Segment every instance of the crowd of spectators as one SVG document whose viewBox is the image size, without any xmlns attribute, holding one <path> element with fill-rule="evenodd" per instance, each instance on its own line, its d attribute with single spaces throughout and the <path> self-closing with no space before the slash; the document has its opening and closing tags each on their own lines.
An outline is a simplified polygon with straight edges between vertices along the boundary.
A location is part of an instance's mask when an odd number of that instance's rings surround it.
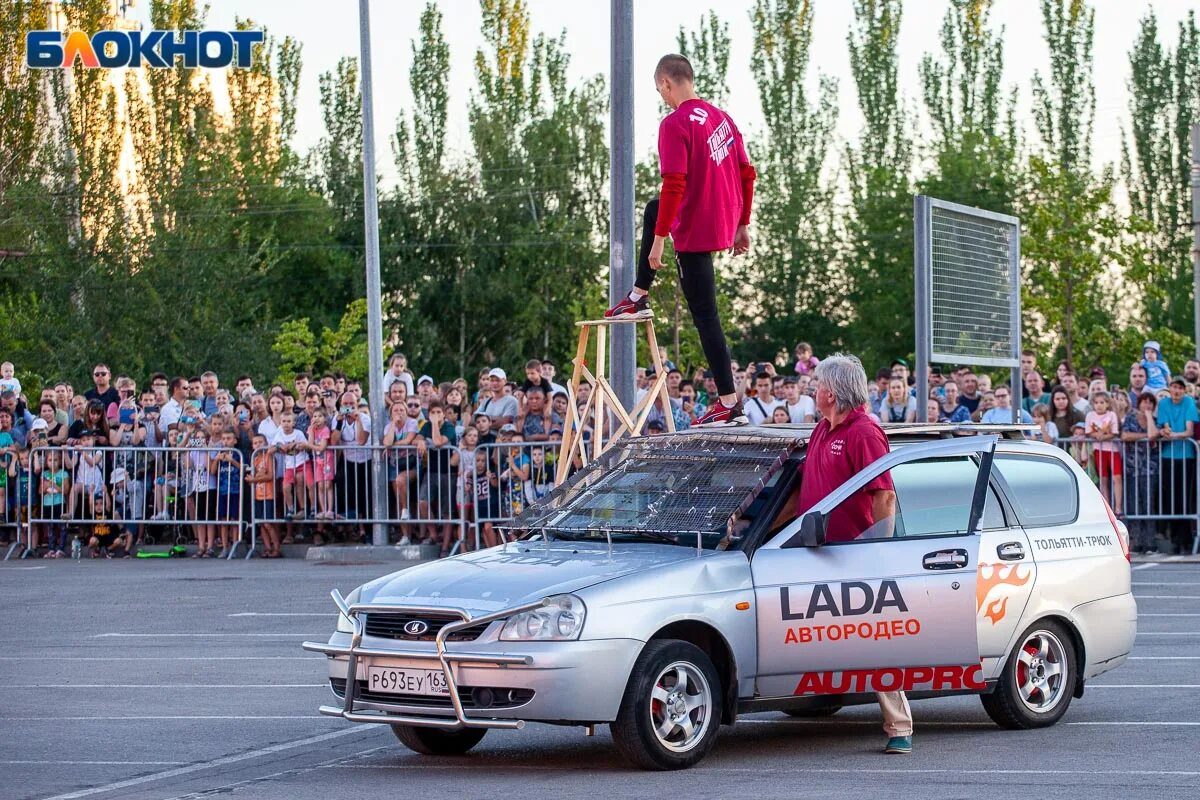
<svg viewBox="0 0 1200 800">
<path fill-rule="evenodd" d="M 552 488 L 557 447 L 572 402 L 585 440 L 596 420 L 584 412 L 589 386 L 572 396 L 549 359 L 526 361 L 520 381 L 497 365 L 478 372 L 474 387 L 461 377 L 445 382 L 410 372 L 403 354 L 392 355 L 382 380 L 384 409 L 380 451 L 371 447 L 373 420 L 361 380 L 340 374 L 296 375 L 291 385 L 273 384 L 261 392 L 246 374 L 224 387 L 213 371 L 186 378 L 154 373 L 145 386 L 98 363 L 92 371 L 93 384 L 79 395 L 68 381 L 44 387 L 34 405 L 24 393 L 11 362 L 0 363 L 0 506 L 5 514 L 0 536 L 10 536 L 23 524 L 29 553 L 64 558 L 75 541 L 93 556 L 131 555 L 165 528 L 195 545 L 194 557 L 219 557 L 237 544 L 253 519 L 263 557 L 280 557 L 282 543 L 365 539 L 373 518 L 371 460 L 382 459 L 389 492 L 385 520 L 398 543 L 431 543 L 448 553 L 466 525 L 478 523 L 481 546 L 495 545 L 503 534 L 493 524 L 516 514 Z M 1128 386 L 1118 386 L 1097 366 L 1081 377 L 1064 361 L 1045 372 L 1028 350 L 1021 358 L 1021 391 L 969 367 L 929 369 L 926 418 L 949 423 L 1011 424 L 1014 405 L 1034 437 L 1073 449 L 1119 515 L 1127 517 L 1136 550 L 1189 547 L 1194 531 L 1196 466 L 1197 410 L 1200 361 L 1191 360 L 1173 377 L 1156 342 L 1147 342 L 1142 360 L 1130 366 Z M 746 414 L 752 424 L 815 422 L 814 352 L 801 342 L 784 367 L 767 360 L 732 364 Z M 665 432 L 669 413 L 677 431 L 691 426 L 718 396 L 711 372 L 701 368 L 685 374 L 662 353 L 669 404 L 654 400 L 645 427 L 650 436 Z M 898 358 L 876 372 L 867 411 L 883 424 L 914 422 L 920 400 L 907 360 Z M 654 371 L 636 370 L 638 401 L 655 384 Z M 1175 516 L 1158 522 L 1145 517 Z"/>
</svg>

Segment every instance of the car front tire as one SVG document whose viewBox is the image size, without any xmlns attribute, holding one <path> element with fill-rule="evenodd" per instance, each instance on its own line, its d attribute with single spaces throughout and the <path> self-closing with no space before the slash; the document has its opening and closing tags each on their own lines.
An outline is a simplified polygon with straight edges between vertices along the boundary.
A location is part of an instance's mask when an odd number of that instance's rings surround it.
<svg viewBox="0 0 1200 800">
<path fill-rule="evenodd" d="M 469 751 L 482 740 L 487 732 L 485 728 L 465 728 L 457 730 L 449 730 L 407 725 L 394 724 L 390 726 L 397 739 L 411 750 L 423 755 L 461 755 Z"/>
<path fill-rule="evenodd" d="M 1030 729 L 1054 725 L 1067 711 L 1074 693 L 1077 679 L 1077 657 L 1073 639 L 1062 624 L 1051 620 L 1041 620 L 1030 626 L 1020 637 L 1018 647 L 1010 654 L 995 691 L 980 698 L 985 711 L 999 726 L 1010 729 Z"/>
<path fill-rule="evenodd" d="M 648 642 L 633 667 L 616 720 L 610 725 L 614 743 L 624 757 L 638 767 L 649 770 L 670 770 L 690 767 L 705 757 L 715 743 L 720 723 L 722 689 L 719 677 L 709 656 L 693 644 L 677 640 L 653 640 Z"/>
</svg>

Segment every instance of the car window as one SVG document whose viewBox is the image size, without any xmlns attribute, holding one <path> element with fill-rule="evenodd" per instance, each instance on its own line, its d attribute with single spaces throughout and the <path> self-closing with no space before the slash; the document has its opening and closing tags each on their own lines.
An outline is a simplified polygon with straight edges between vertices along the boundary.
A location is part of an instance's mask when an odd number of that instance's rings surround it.
<svg viewBox="0 0 1200 800">
<path fill-rule="evenodd" d="M 1067 466 L 1053 458 L 998 453 L 993 464 L 1008 486 L 1010 500 L 1025 527 L 1037 527 L 1072 523 L 1078 515 L 1078 490 L 1075 477 Z"/>
<path fill-rule="evenodd" d="M 830 512 L 827 524 L 827 539 L 832 542 L 953 535 L 967 532 L 978 472 L 977 462 L 965 456 L 918 459 L 898 465 L 888 472 L 895 491 L 894 512 L 886 517 L 876 516 L 870 496 L 860 492 L 852 496 Z M 980 528 L 1004 527 L 1005 521 L 998 499 L 989 487 Z"/>
<path fill-rule="evenodd" d="M 897 497 L 898 516 L 895 537 L 911 537 L 966 532 L 978 474 L 978 464 L 970 458 L 927 459 L 899 465 L 891 471 Z M 1004 528 L 1005 521 L 998 499 L 989 487 L 980 524 L 981 529 Z"/>
</svg>

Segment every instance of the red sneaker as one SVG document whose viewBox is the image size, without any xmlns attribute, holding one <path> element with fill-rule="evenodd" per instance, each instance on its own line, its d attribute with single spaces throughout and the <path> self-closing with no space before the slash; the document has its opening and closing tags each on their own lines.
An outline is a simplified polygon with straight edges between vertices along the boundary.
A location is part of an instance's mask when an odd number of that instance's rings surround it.
<svg viewBox="0 0 1200 800">
<path fill-rule="evenodd" d="M 743 412 L 743 408 L 740 401 L 731 407 L 726 406 L 718 399 L 691 427 L 695 427 L 711 425 L 720 426 L 748 424 L 748 419 Z"/>
<path fill-rule="evenodd" d="M 620 318 L 625 319 L 647 319 L 653 317 L 653 313 L 648 304 L 648 296 L 644 295 L 637 300 L 632 299 L 627 295 L 603 313 L 606 319 Z"/>
</svg>

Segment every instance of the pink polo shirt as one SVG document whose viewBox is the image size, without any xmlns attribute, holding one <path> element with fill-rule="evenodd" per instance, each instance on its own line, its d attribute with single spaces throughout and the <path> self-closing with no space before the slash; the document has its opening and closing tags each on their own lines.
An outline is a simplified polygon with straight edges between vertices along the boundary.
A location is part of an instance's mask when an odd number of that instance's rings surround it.
<svg viewBox="0 0 1200 800">
<path fill-rule="evenodd" d="M 813 431 L 806 448 L 806 457 L 801 467 L 802 481 L 796 516 L 802 515 L 850 478 L 890 451 L 888 441 L 881 427 L 868 416 L 864 406 L 852 411 L 837 428 L 831 429 L 829 419 L 822 420 Z M 894 489 L 890 473 L 885 472 L 868 483 L 833 510 L 828 519 L 826 539 L 831 542 L 853 540 L 874 524 L 871 495 L 874 491 Z"/>
<path fill-rule="evenodd" d="M 742 207 L 741 165 L 749 163 L 742 136 L 731 118 L 716 106 L 698 98 L 684 102 L 660 123 L 658 146 L 661 174 L 681 173 L 686 175 L 686 187 L 679 212 L 670 229 L 675 250 L 682 252 L 712 252 L 731 248 Z"/>
</svg>

